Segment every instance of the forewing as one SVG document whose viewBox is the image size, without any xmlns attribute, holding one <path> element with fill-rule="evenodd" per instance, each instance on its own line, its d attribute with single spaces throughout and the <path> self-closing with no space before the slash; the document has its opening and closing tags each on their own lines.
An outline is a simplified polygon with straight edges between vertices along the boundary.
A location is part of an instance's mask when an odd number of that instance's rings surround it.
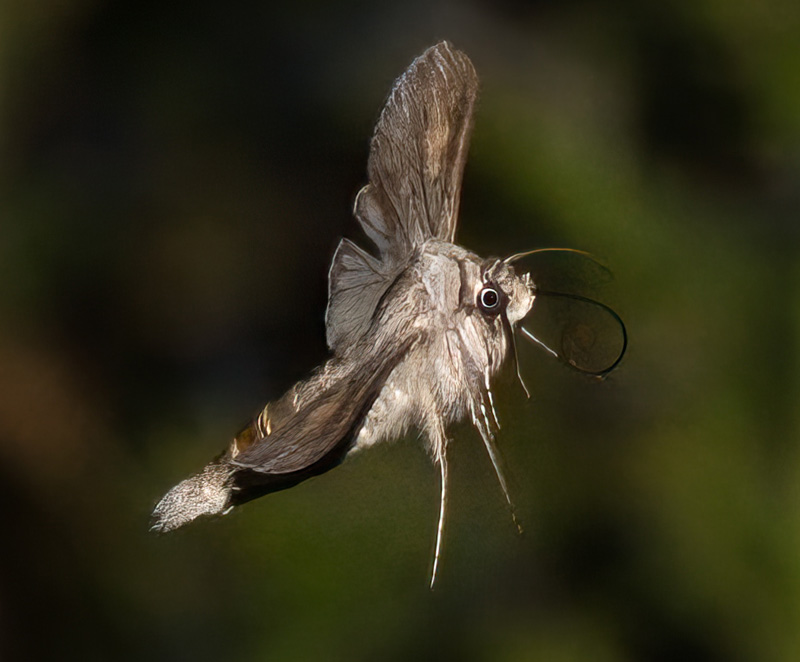
<svg viewBox="0 0 800 662">
<path fill-rule="evenodd" d="M 380 117 L 372 140 L 368 168 L 369 184 L 362 189 L 356 199 L 355 214 L 367 234 L 377 246 L 385 264 L 401 262 L 418 245 L 430 238 L 453 241 L 457 222 L 461 184 L 471 130 L 473 113 L 478 91 L 478 79 L 471 61 L 465 54 L 452 48 L 447 42 L 441 42 L 419 56 L 396 82 Z"/>
</svg>

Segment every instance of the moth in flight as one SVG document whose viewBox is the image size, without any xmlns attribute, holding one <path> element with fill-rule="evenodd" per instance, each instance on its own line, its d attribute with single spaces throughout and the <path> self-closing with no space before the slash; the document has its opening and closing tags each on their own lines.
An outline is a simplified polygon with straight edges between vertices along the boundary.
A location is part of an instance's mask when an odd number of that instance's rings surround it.
<svg viewBox="0 0 800 662">
<path fill-rule="evenodd" d="M 282 398 L 268 404 L 205 469 L 174 486 L 153 509 L 153 531 L 172 531 L 203 515 L 221 515 L 255 498 L 289 487 L 333 468 L 351 454 L 417 429 L 439 470 L 441 494 L 430 585 L 435 581 L 441 552 L 448 490 L 447 426 L 467 417 L 477 430 L 487 450 L 509 508 L 513 509 L 494 438 L 498 425 L 492 389 L 493 380 L 509 357 L 516 361 L 515 331 L 543 346 L 570 366 L 602 378 L 620 362 L 627 342 L 624 324 L 609 307 L 581 296 L 541 290 L 528 273 L 518 273 L 514 264 L 535 250 L 504 258 L 483 258 L 455 243 L 460 193 L 479 82 L 470 59 L 445 41 L 426 50 L 394 84 L 372 137 L 368 165 L 368 182 L 355 197 L 354 214 L 377 254 L 342 238 L 330 265 L 326 333 L 332 356 L 308 378 L 294 385 Z M 566 303 L 551 323 L 547 343 L 521 325 L 543 299 Z"/>
</svg>

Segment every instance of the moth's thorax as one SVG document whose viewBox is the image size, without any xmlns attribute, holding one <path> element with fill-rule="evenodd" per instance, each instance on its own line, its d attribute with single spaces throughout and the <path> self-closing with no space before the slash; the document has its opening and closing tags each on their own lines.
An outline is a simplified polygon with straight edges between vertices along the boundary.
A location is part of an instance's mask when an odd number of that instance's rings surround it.
<svg viewBox="0 0 800 662">
<path fill-rule="evenodd" d="M 528 276 L 518 277 L 512 268 L 499 260 L 486 260 L 458 245 L 432 239 L 423 245 L 397 280 L 395 290 L 388 292 L 384 307 L 385 317 L 404 320 L 421 332 L 420 339 L 391 373 L 388 380 L 366 418 L 357 439 L 357 447 L 369 446 L 383 439 L 394 438 L 411 427 L 426 431 L 428 439 L 439 439 L 442 435 L 429 433 L 460 419 L 480 408 L 492 378 L 498 371 L 509 353 L 513 325 L 529 311 L 533 301 Z M 495 313 L 487 312 L 479 307 L 479 295 L 489 284 L 501 291 L 505 308 Z"/>
<path fill-rule="evenodd" d="M 461 185 L 478 89 L 478 78 L 468 57 L 443 41 L 420 55 L 398 80 L 379 118 L 370 146 L 367 183 L 355 198 L 354 214 L 376 250 L 373 254 L 348 239 L 341 240 L 330 263 L 326 337 L 333 356 L 313 374 L 266 408 L 207 469 L 176 485 L 154 509 L 154 529 L 170 531 L 202 515 L 219 514 L 269 492 L 284 489 L 336 466 L 353 445 L 360 449 L 381 440 L 397 438 L 413 426 L 426 438 L 441 473 L 441 500 L 433 574 L 435 578 L 443 530 L 447 483 L 446 426 L 468 415 L 484 441 L 508 501 L 507 489 L 496 459 L 491 430 L 494 411 L 490 381 L 510 352 L 514 325 L 530 310 L 534 295 L 528 276 L 520 277 L 502 260 L 485 260 L 455 244 Z"/>
<path fill-rule="evenodd" d="M 443 314 L 450 314 L 461 309 L 476 309 L 478 295 L 486 284 L 494 284 L 502 291 L 507 300 L 504 314 L 512 325 L 524 318 L 532 307 L 534 296 L 529 274 L 518 275 L 513 266 L 500 259 L 494 258 L 485 259 L 462 247 L 451 243 L 437 240 L 430 240 L 425 243 L 412 264 L 426 288 L 431 305 Z"/>
</svg>

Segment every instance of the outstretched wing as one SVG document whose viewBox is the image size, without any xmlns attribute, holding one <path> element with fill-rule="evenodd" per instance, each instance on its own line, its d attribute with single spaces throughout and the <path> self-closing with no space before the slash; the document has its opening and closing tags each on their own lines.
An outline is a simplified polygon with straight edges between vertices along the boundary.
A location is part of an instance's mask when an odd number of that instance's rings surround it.
<svg viewBox="0 0 800 662">
<path fill-rule="evenodd" d="M 442 41 L 419 56 L 396 82 L 380 117 L 372 140 L 368 168 L 369 184 L 361 190 L 356 200 L 355 213 L 365 231 L 378 247 L 383 260 L 397 261 L 408 255 L 414 248 L 431 237 L 453 242 L 457 221 L 460 192 L 478 89 L 477 76 L 469 57 Z"/>
<path fill-rule="evenodd" d="M 478 87 L 477 76 L 469 57 L 442 41 L 419 56 L 396 82 L 378 121 L 372 141 L 368 165 L 369 182 L 358 194 L 353 211 L 365 232 L 378 248 L 381 260 L 376 260 L 350 242 L 341 243 L 332 262 L 329 277 L 329 299 L 326 320 L 328 345 L 334 350 L 354 343 L 362 336 L 378 301 L 404 266 L 415 248 L 431 238 L 453 242 L 456 229 L 461 187 Z"/>
<path fill-rule="evenodd" d="M 322 472 L 338 464 L 352 445 L 365 418 L 381 391 L 390 373 L 403 359 L 417 338 L 410 334 L 400 342 L 375 344 L 369 349 L 363 345 L 352 348 L 364 357 L 360 362 L 331 360 L 323 369 L 306 382 L 299 385 L 275 404 L 275 414 L 271 414 L 272 404 L 259 416 L 258 426 L 265 434 L 249 441 L 232 457 L 230 464 L 237 470 L 246 469 L 263 475 L 256 482 L 280 485 L 279 489 L 311 476 Z"/>
<path fill-rule="evenodd" d="M 227 450 L 198 473 L 175 486 L 164 496 L 154 510 L 152 530 L 163 532 L 174 530 L 203 515 L 220 515 L 232 506 L 237 506 L 268 493 L 288 488 L 306 479 L 329 470 L 341 462 L 354 443 L 366 415 L 379 395 L 390 373 L 405 356 L 417 338 L 410 333 L 402 342 L 362 343 L 350 349 L 365 358 L 363 364 L 333 358 L 310 379 L 295 386 L 281 399 L 266 406 L 261 414 L 235 438 Z"/>
</svg>

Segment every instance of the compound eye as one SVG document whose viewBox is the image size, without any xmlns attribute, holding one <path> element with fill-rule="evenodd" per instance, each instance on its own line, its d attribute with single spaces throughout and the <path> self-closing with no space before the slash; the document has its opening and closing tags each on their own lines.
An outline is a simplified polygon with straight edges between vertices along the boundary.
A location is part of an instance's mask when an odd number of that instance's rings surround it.
<svg viewBox="0 0 800 662">
<path fill-rule="evenodd" d="M 487 285 L 480 292 L 478 296 L 478 304 L 482 311 L 489 314 L 496 314 L 500 308 L 501 298 L 500 294 L 495 287 Z"/>
</svg>

